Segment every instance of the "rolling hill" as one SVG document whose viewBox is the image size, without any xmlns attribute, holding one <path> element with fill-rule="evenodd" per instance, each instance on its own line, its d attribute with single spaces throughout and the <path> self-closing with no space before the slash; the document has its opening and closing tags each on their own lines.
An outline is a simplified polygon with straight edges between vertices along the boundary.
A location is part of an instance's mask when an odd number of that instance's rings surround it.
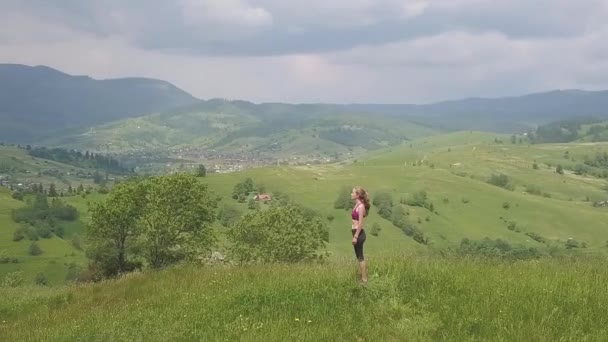
<svg viewBox="0 0 608 342">
<path fill-rule="evenodd" d="M 391 147 L 373 153 L 351 165 L 338 165 L 258 168 L 232 174 L 208 176 L 205 181 L 225 198 L 229 198 L 233 185 L 246 177 L 251 177 L 256 183 L 263 184 L 267 190 L 287 193 L 296 201 L 335 218 L 330 224 L 330 250 L 339 256 L 350 256 L 353 247 L 345 244 L 350 234 L 348 213 L 332 207 L 341 188 L 361 185 L 367 188 L 373 196 L 381 192 L 390 192 L 395 202 L 411 199 L 414 194 L 423 190 L 427 192 L 428 201 L 433 203 L 435 213 L 424 207 L 405 205 L 409 220 L 431 239 L 427 247 L 419 245 L 389 221 L 377 215 L 377 208 L 373 207 L 367 225 L 380 224 L 383 230 L 375 243 L 373 237 L 366 247 L 371 255 L 391 255 L 404 249 L 419 248 L 442 248 L 458 245 L 465 238 L 476 240 L 500 238 L 513 243 L 544 249 L 554 245 L 562 250 L 569 237 L 587 245 L 587 250 L 605 252 L 608 232 L 603 228 L 608 209 L 592 207 L 594 202 L 608 199 L 608 180 L 578 174 L 569 171 L 587 155 L 608 151 L 608 144 L 541 144 L 537 145 L 517 144 L 498 144 L 493 141 L 497 136 L 493 134 L 467 131 L 418 139 L 398 147 Z M 490 176 L 506 174 L 515 188 L 508 190 L 488 183 Z M 556 164 L 562 164 L 566 169 L 564 176 L 555 172 Z M 532 233 L 540 235 L 546 242 L 539 242 L 529 237 Z M 570 158 L 565 160 L 564 151 L 569 151 Z M 539 169 L 532 168 L 535 162 Z"/>
<path fill-rule="evenodd" d="M 491 133 L 465 131 L 417 139 L 402 145 L 383 148 L 351 164 L 256 168 L 233 174 L 212 174 L 200 179 L 223 198 L 221 206 L 233 206 L 244 212 L 249 209 L 229 197 L 234 185 L 248 176 L 274 194 L 281 193 L 329 218 L 330 258 L 324 263 L 235 266 L 230 264 L 184 264 L 160 271 L 142 271 L 98 283 L 44 287 L 31 285 L 34 272 L 58 272 L 60 279 L 67 272 L 61 257 L 54 265 L 51 258 L 30 263 L 25 285 L 0 287 L 1 337 L 6 340 L 139 339 L 274 340 L 377 340 L 400 341 L 406 336 L 420 341 L 455 340 L 606 340 L 605 306 L 608 302 L 604 285 L 608 276 L 605 269 L 608 234 L 604 227 L 608 208 L 593 207 L 591 202 L 608 198 L 607 180 L 573 173 L 567 169 L 589 154 L 608 150 L 608 143 L 513 144 L 497 143 L 495 139 L 508 141 L 508 137 Z M 399 207 L 399 202 L 424 189 L 435 209 L 407 205 L 408 218 L 430 239 L 427 245 L 417 243 L 379 214 L 374 205 L 366 224 L 379 224 L 382 229 L 377 236 L 369 235 L 365 247 L 371 281 L 364 288 L 357 284 L 350 234 L 350 213 L 332 206 L 341 188 L 361 184 L 375 197 L 382 192 L 390 193 Z M 475 242 L 485 238 L 501 240 L 503 245 L 538 249 L 555 257 L 513 262 L 491 258 L 469 258 L 448 253 L 442 257 L 435 252 L 458 247 L 465 238 Z M 513 187 L 508 189 L 487 183 L 490 175 L 507 174 Z M 0 205 L 9 210 L 20 205 L 0 190 Z M 25 247 L 0 241 L 0 248 L 11 248 L 17 253 Z M 216 225 L 222 254 L 224 227 Z M 554 172 L 558 162 L 567 168 L 563 175 Z M 11 223 L 0 215 L 0 223 Z"/>
<path fill-rule="evenodd" d="M 71 128 L 86 127 L 124 118 L 142 115 L 192 103 L 197 100 L 191 95 L 165 81 L 142 78 L 131 78 L 96 80 L 86 76 L 73 76 L 45 66 L 30 66 L 11 64 L 0 64 L 0 139 L 6 142 L 30 143 L 55 134 L 60 130 Z"/>
<path fill-rule="evenodd" d="M 537 125 L 562 120 L 593 117 L 602 118 L 608 118 L 608 91 L 560 90 L 529 94 L 521 96 L 498 98 L 475 98 L 447 101 L 437 103 L 420 105 L 387 105 L 383 104 L 353 105 L 347 106 L 350 110 L 358 112 L 362 111 L 380 113 L 396 116 L 406 116 L 412 121 L 448 131 L 465 130 L 476 130 L 509 133 L 526 131 Z"/>
<path fill-rule="evenodd" d="M 331 106 L 319 105 L 258 104 L 242 101 L 233 101 L 214 99 L 174 110 L 115 122 L 46 140 L 44 144 L 121 152 L 139 150 L 165 149 L 184 146 L 194 146 L 226 152 L 256 152 L 284 157 L 295 154 L 317 154 L 329 156 L 355 149 L 367 151 L 386 146 L 398 144 L 404 141 L 437 133 L 434 129 L 412 123 L 402 119 L 383 115 L 349 114 L 334 111 Z"/>
<path fill-rule="evenodd" d="M 239 100 L 234 101 L 219 99 L 199 100 L 165 81 L 141 78 L 96 80 L 86 76 L 72 76 L 48 67 L 0 64 L 0 136 L 3 141 L 61 146 L 72 148 L 122 152 L 189 147 L 211 149 L 223 152 L 252 152 L 283 158 L 296 154 L 328 158 L 353 151 L 363 152 L 442 132 L 465 130 L 478 130 L 510 133 L 530 131 L 538 125 L 558 120 L 592 117 L 608 118 L 608 91 L 565 90 L 493 99 L 474 98 L 419 105 L 407 104 L 313 104 L 255 103 Z"/>
</svg>

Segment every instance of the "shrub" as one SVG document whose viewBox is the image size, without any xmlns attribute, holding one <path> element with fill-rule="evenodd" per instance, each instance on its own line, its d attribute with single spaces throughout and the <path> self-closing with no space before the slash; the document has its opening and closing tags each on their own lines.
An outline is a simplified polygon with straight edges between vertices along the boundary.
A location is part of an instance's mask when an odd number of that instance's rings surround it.
<svg viewBox="0 0 608 342">
<path fill-rule="evenodd" d="M 533 239 L 534 240 L 540 243 L 545 243 L 546 241 L 543 237 L 536 233 L 532 232 L 526 232 L 526 235 Z"/>
<path fill-rule="evenodd" d="M 34 281 L 35 284 L 39 286 L 47 286 L 48 284 L 48 279 L 44 273 L 38 273 L 35 278 Z"/>
<path fill-rule="evenodd" d="M 371 235 L 375 236 L 377 237 L 381 231 L 381 227 L 379 223 L 377 223 L 377 222 L 373 224 L 371 229 L 370 231 Z"/>
<path fill-rule="evenodd" d="M 527 185 L 525 191 L 530 194 L 535 195 L 539 195 L 539 197 L 542 193 L 542 191 L 538 186 L 534 185 Z"/>
<path fill-rule="evenodd" d="M 390 220 L 391 219 L 393 210 L 392 207 L 387 205 L 388 204 L 382 204 L 378 209 L 378 215 L 388 220 Z"/>
<path fill-rule="evenodd" d="M 565 247 L 568 249 L 579 248 L 579 243 L 575 239 L 569 238 L 565 243 Z"/>
<path fill-rule="evenodd" d="M 514 190 L 514 186 L 511 182 L 510 178 L 507 175 L 503 174 L 494 174 L 486 181 L 490 184 L 509 190 Z"/>
<path fill-rule="evenodd" d="M 248 209 L 253 210 L 261 209 L 260 208 L 259 202 L 258 202 L 252 198 L 248 200 Z"/>
<path fill-rule="evenodd" d="M 507 226 L 507 230 L 508 229 L 512 231 L 516 230 L 517 225 L 516 222 L 512 221 L 510 221 Z"/>
<path fill-rule="evenodd" d="M 426 191 L 424 189 L 413 194 L 412 198 L 407 202 L 408 205 L 413 206 L 422 207 L 426 207 L 428 206 L 427 202 L 428 196 Z"/>
<path fill-rule="evenodd" d="M 389 193 L 383 192 L 379 192 L 381 193 L 376 194 L 373 200 L 372 204 L 375 206 L 380 207 L 380 206 L 385 205 L 391 207 L 394 205 L 392 195 Z M 350 192 L 349 195 L 350 197 Z"/>
<path fill-rule="evenodd" d="M 43 252 L 36 242 L 34 242 L 29 246 L 28 251 L 28 253 L 33 256 L 37 256 L 42 254 Z"/>
<path fill-rule="evenodd" d="M 286 262 L 291 263 L 320 258 L 323 256 L 318 252 L 329 239 L 329 233 L 326 224 L 318 217 L 307 217 L 301 208 L 294 205 L 288 204 L 284 206 L 273 207 L 265 211 L 258 211 L 247 214 L 231 227 L 228 233 L 228 238 L 231 244 L 229 248 L 235 259 L 241 263 L 252 262 L 263 262 L 267 263 L 280 262 Z"/>
<path fill-rule="evenodd" d="M 338 196 L 334 202 L 334 208 L 337 209 L 343 209 L 348 210 L 353 207 L 354 203 L 351 197 L 352 188 L 350 187 L 342 187 L 339 191 Z"/>
</svg>

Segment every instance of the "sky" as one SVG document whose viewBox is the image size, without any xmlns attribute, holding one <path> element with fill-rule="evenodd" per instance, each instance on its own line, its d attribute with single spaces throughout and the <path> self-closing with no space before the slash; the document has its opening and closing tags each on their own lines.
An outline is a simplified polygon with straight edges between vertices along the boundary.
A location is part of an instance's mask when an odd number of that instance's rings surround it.
<svg viewBox="0 0 608 342">
<path fill-rule="evenodd" d="M 116 0 L 94 1 L 0 0 L 0 62 L 49 66 L 71 74 L 89 75 L 95 78 L 148 77 L 166 80 L 200 98 L 242 99 L 255 102 L 326 103 L 423 103 L 471 97 L 501 97 L 558 89 L 608 90 L 608 0 L 246 0 Z"/>
</svg>

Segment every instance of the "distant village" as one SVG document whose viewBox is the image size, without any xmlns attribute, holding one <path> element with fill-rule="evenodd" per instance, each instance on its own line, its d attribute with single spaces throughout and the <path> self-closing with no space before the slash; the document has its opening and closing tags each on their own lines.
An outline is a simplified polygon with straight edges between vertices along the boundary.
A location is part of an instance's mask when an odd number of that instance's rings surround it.
<svg viewBox="0 0 608 342">
<path fill-rule="evenodd" d="M 332 163 L 337 161 L 336 157 L 324 157 L 319 154 L 305 156 L 301 155 L 297 155 L 281 158 L 274 156 L 270 156 L 260 152 L 223 152 L 201 147 L 184 147 L 158 151 L 133 151 L 113 156 L 127 161 L 135 167 L 135 172 L 139 171 L 153 169 L 160 169 L 170 172 L 176 172 L 185 169 L 194 169 L 200 164 L 204 164 L 210 173 L 227 173 L 241 171 L 245 169 L 273 165 L 311 165 Z"/>
</svg>

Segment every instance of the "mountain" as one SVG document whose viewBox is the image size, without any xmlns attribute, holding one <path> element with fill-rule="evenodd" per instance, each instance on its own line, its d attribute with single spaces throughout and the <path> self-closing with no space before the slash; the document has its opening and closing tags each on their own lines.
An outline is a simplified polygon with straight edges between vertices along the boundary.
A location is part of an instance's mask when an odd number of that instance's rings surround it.
<svg viewBox="0 0 608 342">
<path fill-rule="evenodd" d="M 460 130 L 484 130 L 507 133 L 522 131 L 536 125 L 559 120 L 589 117 L 608 118 L 608 91 L 560 90 L 531 94 L 515 97 L 493 98 L 474 98 L 440 102 L 431 104 L 417 105 L 356 104 L 343 106 L 347 109 L 356 112 L 370 112 L 405 117 L 413 121 L 447 131 Z"/>
<path fill-rule="evenodd" d="M 424 105 L 358 104 L 341 105 L 333 104 L 300 104 L 266 103 L 257 104 L 240 100 L 232 101 L 220 99 L 202 100 L 196 103 L 160 113 L 108 123 L 89 129 L 66 132 L 50 140 L 45 140 L 43 144 L 96 149 L 110 145 L 117 151 L 131 150 L 164 149 L 179 146 L 197 146 L 225 151 L 267 152 L 276 155 L 311 154 L 332 155 L 356 149 L 370 150 L 437 133 L 464 130 L 477 130 L 503 133 L 526 132 L 540 125 L 557 120 L 593 117 L 602 118 L 608 116 L 608 91 L 598 92 L 576 91 L 553 91 L 519 97 L 490 99 L 469 99 Z"/>
<path fill-rule="evenodd" d="M 232 101 L 220 99 L 199 100 L 165 81 L 141 78 L 98 80 L 85 76 L 72 76 L 44 66 L 33 67 L 0 63 L 0 140 L 4 141 L 96 149 L 111 144 L 116 149 L 135 150 L 181 146 L 199 146 L 224 150 L 269 151 L 308 153 L 322 151 L 331 154 L 355 148 L 368 150 L 439 132 L 466 130 L 478 130 L 508 133 L 529 131 L 539 125 L 563 119 L 594 117 L 601 119 L 608 118 L 608 91 L 558 90 L 515 97 L 493 98 L 473 98 L 426 104 L 315 104 L 255 103 L 239 100 Z"/>
<path fill-rule="evenodd" d="M 86 127 L 125 118 L 166 110 L 173 107 L 194 103 L 198 99 L 169 83 L 161 80 L 142 78 L 129 78 L 98 80 L 85 76 L 73 76 L 45 66 L 29 66 L 13 64 L 0 64 L 0 129 L 0 140 L 15 142 L 32 142 L 44 136 L 52 136 L 59 130 Z"/>
</svg>

